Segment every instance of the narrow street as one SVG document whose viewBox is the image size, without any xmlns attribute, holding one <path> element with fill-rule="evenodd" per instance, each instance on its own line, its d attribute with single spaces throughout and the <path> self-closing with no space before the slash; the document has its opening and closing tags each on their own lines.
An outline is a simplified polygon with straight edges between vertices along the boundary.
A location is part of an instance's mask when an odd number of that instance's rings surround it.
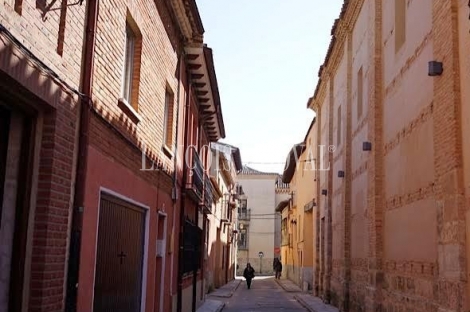
<svg viewBox="0 0 470 312">
<path fill-rule="evenodd" d="M 296 312 L 306 311 L 294 298 L 295 293 L 289 293 L 282 289 L 276 282 L 273 277 L 255 277 L 251 285 L 251 289 L 247 289 L 244 279 L 231 298 L 228 298 L 223 312 L 271 312 L 275 311 Z"/>
</svg>

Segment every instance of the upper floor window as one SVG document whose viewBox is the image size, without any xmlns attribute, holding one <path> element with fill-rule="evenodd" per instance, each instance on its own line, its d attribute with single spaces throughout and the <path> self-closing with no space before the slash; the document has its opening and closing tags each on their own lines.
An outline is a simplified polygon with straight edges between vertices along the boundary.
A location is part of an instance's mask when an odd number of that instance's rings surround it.
<svg viewBox="0 0 470 312">
<path fill-rule="evenodd" d="M 140 76 L 141 40 L 141 35 L 135 23 L 129 16 L 126 25 L 124 67 L 122 87 L 122 98 L 137 111 L 138 105 L 138 92 Z"/>
<path fill-rule="evenodd" d="M 406 39 L 406 9 L 407 3 L 406 5 L 407 0 L 395 0 L 395 52 L 398 52 L 403 45 Z"/>
<path fill-rule="evenodd" d="M 341 106 L 339 106 L 337 110 L 337 145 L 338 147 L 341 143 L 341 129 L 342 125 L 341 124 L 342 120 L 341 111 Z"/>
<path fill-rule="evenodd" d="M 240 230 L 240 237 L 238 243 L 238 248 L 241 249 L 247 249 L 248 245 L 248 233 L 246 228 Z"/>
<path fill-rule="evenodd" d="M 358 72 L 357 75 L 357 116 L 358 120 L 362 115 L 363 107 L 363 68 L 361 67 Z"/>
<path fill-rule="evenodd" d="M 167 87 L 165 94 L 164 120 L 164 129 L 163 127 L 164 135 L 164 143 L 167 148 L 171 149 L 173 146 L 173 129 L 174 97 L 173 92 L 168 88 Z"/>
</svg>

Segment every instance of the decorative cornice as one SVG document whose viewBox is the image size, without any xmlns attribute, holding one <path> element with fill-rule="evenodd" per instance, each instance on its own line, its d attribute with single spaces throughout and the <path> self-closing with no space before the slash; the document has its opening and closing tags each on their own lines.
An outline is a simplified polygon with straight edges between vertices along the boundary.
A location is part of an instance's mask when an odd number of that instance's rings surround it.
<svg viewBox="0 0 470 312">
<path fill-rule="evenodd" d="M 191 44 L 197 43 L 198 45 L 202 45 L 203 39 L 204 30 L 197 6 L 194 0 L 170 0 L 171 7 L 176 17 L 178 25 L 182 34 L 185 38 L 186 44 Z"/>
<path fill-rule="evenodd" d="M 341 54 L 344 53 L 344 44 L 348 34 L 352 29 L 359 15 L 362 6 L 365 0 L 358 0 L 354 1 L 350 0 L 344 0 L 339 17 L 335 21 L 332 27 L 331 34 L 332 37 L 325 58 L 324 63 L 320 66 L 318 74 L 319 79 L 313 97 L 313 105 L 320 109 L 323 102 L 327 84 L 339 66 L 341 59 Z"/>
</svg>

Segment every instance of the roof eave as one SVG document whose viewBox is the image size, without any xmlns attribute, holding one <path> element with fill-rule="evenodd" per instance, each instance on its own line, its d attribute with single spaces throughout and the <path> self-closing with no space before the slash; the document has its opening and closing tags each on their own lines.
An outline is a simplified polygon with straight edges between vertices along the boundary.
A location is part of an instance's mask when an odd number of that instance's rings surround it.
<svg viewBox="0 0 470 312">
<path fill-rule="evenodd" d="M 212 50 L 205 45 L 200 46 L 185 46 L 187 66 L 190 73 L 192 83 L 197 99 L 200 116 L 200 121 L 207 133 L 210 142 L 216 142 L 222 138 L 225 138 L 225 131 L 221 108 L 220 98 L 212 54 Z"/>
<path fill-rule="evenodd" d="M 176 18 L 178 26 L 187 44 L 188 43 L 198 43 L 202 44 L 203 40 L 203 35 L 205 31 L 202 22 L 196 2 L 193 0 L 170 0 L 170 4 L 173 12 Z"/>
<path fill-rule="evenodd" d="M 220 135 L 218 139 L 222 139 L 226 137 L 224 124 L 221 106 L 220 96 L 218 86 L 217 76 L 216 75 L 214 63 L 212 49 L 206 46 L 204 46 L 203 50 L 209 77 L 211 85 L 213 99 L 217 116 L 219 131 Z"/>
<path fill-rule="evenodd" d="M 286 162 L 284 171 L 282 177 L 282 182 L 285 183 L 290 183 L 294 175 L 297 164 L 297 161 L 302 154 L 305 150 L 306 145 L 302 142 L 293 146 L 288 155 Z"/>
<path fill-rule="evenodd" d="M 282 212 L 282 210 L 283 210 L 289 205 L 290 199 L 287 199 L 282 201 L 276 206 L 275 211 L 278 212 Z"/>
<path fill-rule="evenodd" d="M 241 154 L 239 148 L 233 148 L 233 152 L 232 153 L 236 169 L 237 172 L 241 171 L 243 168 L 241 157 Z"/>
</svg>

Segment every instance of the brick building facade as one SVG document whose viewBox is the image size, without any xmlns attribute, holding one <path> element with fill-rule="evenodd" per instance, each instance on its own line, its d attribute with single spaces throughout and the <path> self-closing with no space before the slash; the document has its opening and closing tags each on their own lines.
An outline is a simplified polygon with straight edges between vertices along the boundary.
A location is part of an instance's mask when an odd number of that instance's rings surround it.
<svg viewBox="0 0 470 312">
<path fill-rule="evenodd" d="M 225 136 L 212 52 L 203 42 L 204 30 L 195 2 L 187 0 L 137 1 L 80 1 L 75 3 L 8 0 L 0 4 L 0 128 L 1 257 L 0 300 L 0 311 L 98 311 L 105 309 L 124 311 L 194 311 L 204 297 L 202 281 L 203 238 L 200 234 L 203 230 L 204 206 L 212 205 L 207 190 L 211 190 L 207 172 L 209 161 L 205 147 Z M 199 259 L 188 264 L 184 259 Z"/>
<path fill-rule="evenodd" d="M 468 76 L 470 69 L 467 53 L 470 41 L 467 0 L 437 1 L 371 0 L 344 1 L 340 17 L 335 22 L 330 46 L 324 64 L 320 67 L 317 89 L 307 105 L 318 114 L 318 144 L 330 148 L 318 149 L 317 159 L 331 169 L 319 172 L 318 188 L 319 208 L 317 213 L 316 272 L 314 293 L 344 311 L 467 311 L 469 294 L 467 279 L 469 268 L 469 246 L 466 238 L 470 229 L 467 211 L 470 200 L 469 142 L 466 134 L 470 125 Z M 430 61 L 442 62 L 443 72 L 439 72 L 439 65 Z"/>
<path fill-rule="evenodd" d="M 81 65 L 85 6 L 73 5 L 67 7 L 57 4 L 56 10 L 52 10 L 39 2 L 6 0 L 0 4 L 0 199 L 1 276 L 0 281 L 0 311 L 63 311 L 67 264 L 66 260 L 68 246 L 69 228 L 76 171 L 79 112 L 80 103 L 83 99 L 81 83 Z"/>
</svg>

